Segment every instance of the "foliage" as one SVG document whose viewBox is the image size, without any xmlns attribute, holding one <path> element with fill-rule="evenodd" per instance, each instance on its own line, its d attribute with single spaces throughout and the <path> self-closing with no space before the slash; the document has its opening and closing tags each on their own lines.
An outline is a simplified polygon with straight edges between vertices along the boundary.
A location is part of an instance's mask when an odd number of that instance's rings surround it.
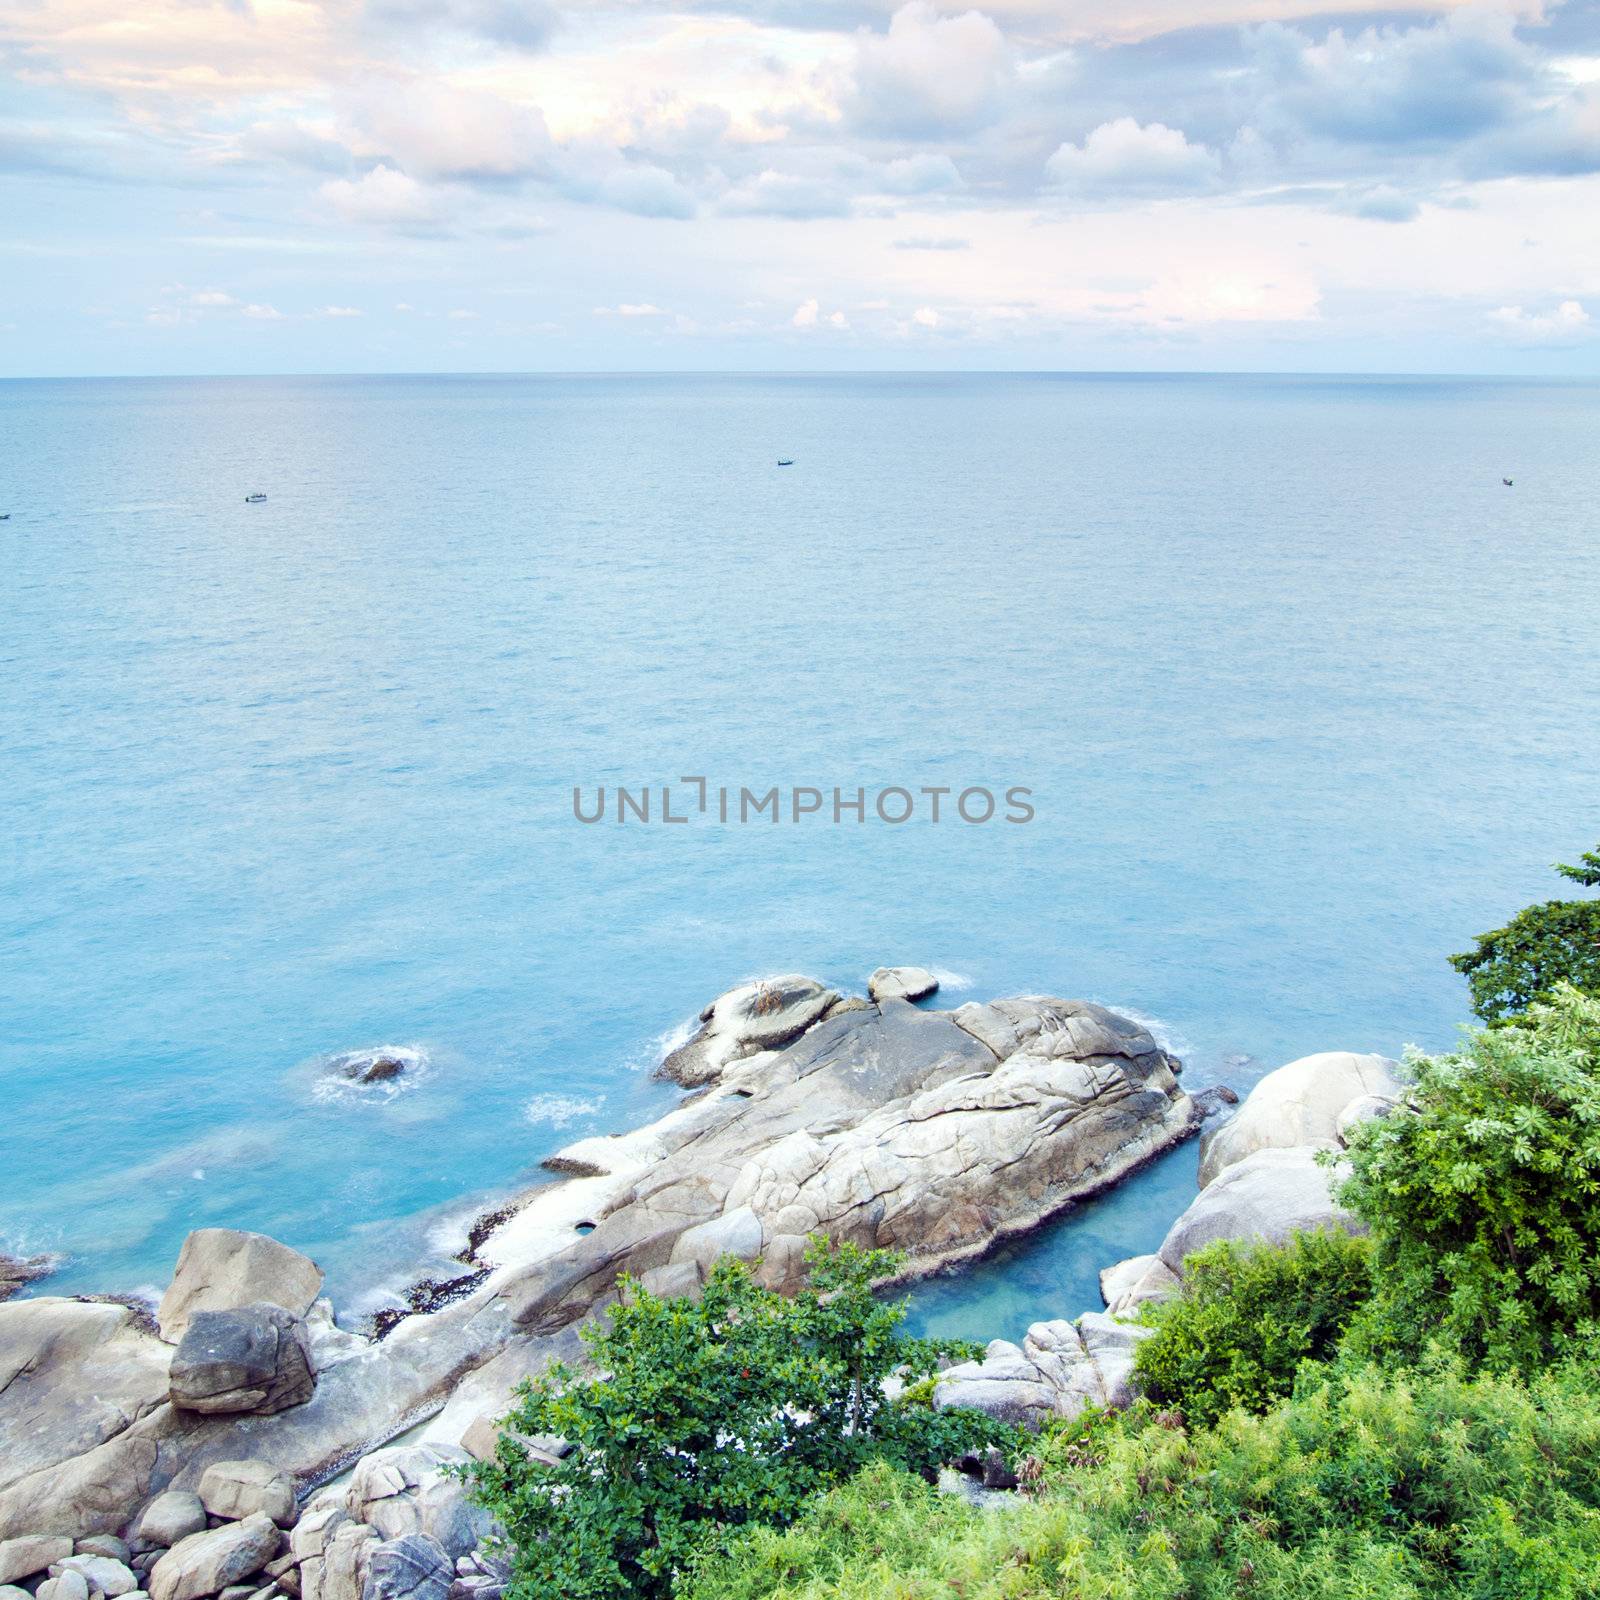
<svg viewBox="0 0 1600 1600">
<path fill-rule="evenodd" d="M 976 1354 L 965 1344 L 914 1339 L 899 1333 L 906 1303 L 883 1304 L 870 1287 L 899 1265 L 893 1254 L 814 1240 L 806 1255 L 810 1280 L 792 1299 L 759 1287 L 744 1264 L 727 1257 L 714 1266 L 700 1300 L 658 1298 L 628 1279 L 607 1324 L 586 1328 L 583 1335 L 600 1376 L 587 1382 L 560 1365 L 522 1386 L 493 1460 L 470 1469 L 478 1498 L 502 1519 L 513 1549 L 512 1600 L 605 1600 L 670 1595 L 676 1574 L 702 1546 L 724 1543 L 744 1524 L 783 1524 L 798 1515 L 807 1496 L 878 1460 L 918 1473 L 990 1443 L 1012 1443 L 1014 1433 L 977 1412 L 890 1403 L 882 1380 L 899 1370 L 914 1384 L 935 1371 L 942 1357 Z M 557 1467 L 536 1464 L 516 1436 L 560 1435 L 574 1448 Z"/>
<path fill-rule="evenodd" d="M 1526 1385 L 1514 1376 L 1467 1378 L 1447 1364 L 1422 1375 L 1337 1370 L 1261 1417 L 1236 1410 L 1212 1429 L 1190 1432 L 1145 1407 L 1100 1430 L 1087 1456 L 1067 1434 L 1043 1441 L 1044 1475 L 1036 1492 L 1005 1513 L 975 1511 L 904 1474 L 878 1466 L 825 1497 L 788 1531 L 754 1531 L 728 1555 L 709 1559 L 696 1574 L 685 1600 L 1153 1600 L 1591 1600 L 1600 1594 L 1600 1403 L 1584 1373 L 1563 1370 Z"/>
<path fill-rule="evenodd" d="M 1525 1011 L 1535 1001 L 1550 997 L 1559 982 L 1566 981 L 1586 993 L 1600 995 L 1600 899 L 1568 901 L 1549 901 L 1522 909 L 1506 926 L 1476 937 L 1476 949 L 1449 957 L 1453 966 L 1468 978 L 1474 1011 L 1493 1025 Z M 1556 872 L 1586 887 L 1600 887 L 1600 852 L 1586 852 L 1577 866 L 1557 864 Z"/>
<path fill-rule="evenodd" d="M 1371 1293 L 1370 1241 L 1332 1230 L 1298 1234 L 1284 1247 L 1219 1240 L 1185 1259 L 1183 1289 L 1172 1299 L 1146 1307 L 1145 1321 L 1157 1330 L 1137 1346 L 1135 1368 L 1138 1384 L 1150 1401 L 1179 1406 L 1191 1424 L 1209 1424 L 1235 1405 L 1259 1412 L 1290 1393 L 1302 1362 L 1330 1360 L 1349 1322 Z"/>
<path fill-rule="evenodd" d="M 1340 1190 L 1340 1200 L 1372 1226 L 1374 1274 L 1381 1290 L 1351 1333 L 1358 1349 L 1415 1358 L 1435 1338 L 1456 1348 L 1472 1363 L 1530 1369 L 1551 1357 L 1585 1354 L 1600 1333 L 1600 1001 L 1563 984 L 1548 1004 L 1536 1004 L 1518 1026 L 1471 1031 L 1455 1054 L 1411 1058 L 1416 1077 L 1407 1110 L 1360 1126 L 1348 1151 L 1354 1173 Z"/>
</svg>

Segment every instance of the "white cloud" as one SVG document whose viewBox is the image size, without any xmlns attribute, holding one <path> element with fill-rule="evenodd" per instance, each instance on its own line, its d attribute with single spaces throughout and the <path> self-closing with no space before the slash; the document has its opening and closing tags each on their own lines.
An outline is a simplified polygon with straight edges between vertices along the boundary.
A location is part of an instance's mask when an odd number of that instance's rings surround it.
<svg viewBox="0 0 1600 1600">
<path fill-rule="evenodd" d="M 614 307 L 594 307 L 594 316 L 617 316 L 625 318 L 648 318 L 665 316 L 669 314 L 657 305 L 647 303 L 621 303 Z"/>
<path fill-rule="evenodd" d="M 221 290 L 194 291 L 189 297 L 189 304 L 198 308 L 213 309 L 231 308 L 239 304 L 234 296 Z"/>
<path fill-rule="evenodd" d="M 404 171 L 426 178 L 489 181 L 550 174 L 555 148 L 541 110 L 483 90 L 456 88 L 443 81 L 413 79 L 373 83 L 344 103 L 348 142 L 363 156 L 390 159 Z"/>
<path fill-rule="evenodd" d="M 851 211 L 851 197 L 842 187 L 831 181 L 766 169 L 754 178 L 737 185 L 724 196 L 720 209 L 731 215 L 771 216 L 798 219 L 845 216 Z"/>
<path fill-rule="evenodd" d="M 432 223 L 437 218 L 437 203 L 428 190 L 411 176 L 380 162 L 356 180 L 335 179 L 323 183 L 318 192 L 324 201 L 347 220 L 374 225 L 418 226 Z"/>
<path fill-rule="evenodd" d="M 814 327 L 819 319 L 820 306 L 817 298 L 810 298 L 801 304 L 795 311 L 791 319 L 792 325 L 798 328 Z"/>
<path fill-rule="evenodd" d="M 939 327 L 942 319 L 937 311 L 930 307 L 924 306 L 914 312 L 912 320 L 919 326 L 931 329 Z"/>
<path fill-rule="evenodd" d="M 242 308 L 242 315 L 248 319 L 263 321 L 278 321 L 285 320 L 284 314 L 271 304 L 265 303 L 249 303 Z"/>
<path fill-rule="evenodd" d="M 457 321 L 477 320 L 479 315 L 476 311 L 463 308 L 453 308 L 447 312 L 447 320 Z"/>
<path fill-rule="evenodd" d="M 885 193 L 906 196 L 916 196 L 961 188 L 962 181 L 959 172 L 951 158 L 946 154 L 924 153 L 911 157 L 892 160 L 883 167 L 877 181 L 877 187 Z"/>
<path fill-rule="evenodd" d="M 365 314 L 361 309 L 352 307 L 336 305 L 326 305 L 317 314 L 326 318 L 338 319 L 359 318 Z"/>
<path fill-rule="evenodd" d="M 1081 146 L 1064 142 L 1046 162 L 1046 179 L 1071 193 L 1094 195 L 1144 195 L 1187 192 L 1212 187 L 1220 173 L 1220 158 L 1203 144 L 1191 144 L 1183 132 L 1158 122 L 1143 125 L 1128 116 L 1096 126 Z"/>
<path fill-rule="evenodd" d="M 976 129 L 996 118 L 1015 70 L 1008 44 L 994 20 L 978 10 L 943 16 L 926 0 L 911 0 L 894 13 L 886 35 L 864 34 L 858 37 L 851 90 L 846 107 L 854 120 L 868 130 L 911 137 L 927 137 Z"/>
<path fill-rule="evenodd" d="M 1540 344 L 1556 342 L 1574 342 L 1589 336 L 1595 331 L 1590 315 L 1578 300 L 1564 300 L 1548 313 L 1530 313 L 1520 305 L 1503 306 L 1489 313 L 1490 320 L 1502 333 L 1518 342 Z"/>
</svg>

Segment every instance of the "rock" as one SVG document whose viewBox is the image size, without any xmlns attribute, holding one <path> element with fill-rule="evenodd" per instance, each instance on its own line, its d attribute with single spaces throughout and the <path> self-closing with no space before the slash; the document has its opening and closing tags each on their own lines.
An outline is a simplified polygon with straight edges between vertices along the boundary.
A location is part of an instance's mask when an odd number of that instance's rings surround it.
<svg viewBox="0 0 1600 1600">
<path fill-rule="evenodd" d="M 912 1273 L 925 1272 L 982 1250 L 1005 1234 L 1024 1231 L 1081 1196 L 1093 1193 L 1190 1131 L 1194 1115 L 1153 1038 L 1135 1024 L 1088 1003 L 1032 998 L 930 1013 L 898 1000 L 819 1021 L 788 1047 L 729 1064 L 720 1080 L 750 1098 L 707 1098 L 680 1120 L 642 1180 L 618 1189 L 626 1201 L 599 1217 L 594 1232 L 542 1263 L 512 1290 L 519 1325 L 537 1334 L 568 1324 L 612 1288 L 621 1269 L 637 1273 L 668 1263 L 706 1263 L 722 1250 L 762 1260 L 761 1280 L 785 1291 L 800 1282 L 807 1236 L 816 1232 L 907 1252 Z"/>
<path fill-rule="evenodd" d="M 743 985 L 720 996 L 701 1015 L 702 1026 L 687 1043 L 666 1055 L 656 1074 L 688 1088 L 713 1080 L 731 1061 L 790 1043 L 814 1023 L 840 996 L 812 979 L 794 974 Z"/>
<path fill-rule="evenodd" d="M 335 1057 L 330 1064 L 329 1070 L 345 1080 L 361 1084 L 386 1082 L 400 1076 L 416 1065 L 419 1059 L 417 1052 L 405 1049 L 385 1047 L 378 1050 L 351 1052 Z"/>
<path fill-rule="evenodd" d="M 469 1500 L 467 1485 L 444 1471 L 447 1466 L 459 1466 L 471 1459 L 465 1449 L 435 1445 L 405 1445 L 379 1450 L 362 1459 L 353 1471 L 346 1499 L 350 1516 L 369 1526 L 384 1540 L 395 1541 L 410 1535 L 427 1535 L 453 1559 L 474 1549 L 491 1530 L 492 1518 Z"/>
<path fill-rule="evenodd" d="M 109 1534 L 96 1534 L 77 1540 L 75 1554 L 80 1555 L 97 1555 L 125 1563 L 130 1559 L 130 1551 L 128 1545 L 121 1539 Z"/>
<path fill-rule="evenodd" d="M 1215 1085 L 1195 1092 L 1193 1098 L 1200 1115 L 1207 1119 L 1221 1115 L 1231 1108 L 1239 1104 L 1239 1097 L 1236 1091 L 1224 1085 Z"/>
<path fill-rule="evenodd" d="M 455 1577 L 453 1562 L 438 1541 L 424 1534 L 414 1533 L 381 1542 L 368 1554 L 366 1578 L 363 1588 L 363 1600 L 445 1600 Z"/>
<path fill-rule="evenodd" d="M 120 1529 L 130 1520 L 135 1508 L 150 1497 L 159 1453 L 156 1443 L 138 1431 L 156 1420 L 159 1412 L 70 1460 L 34 1470 L 0 1490 L 0 1538 L 43 1526 L 56 1527 L 73 1537 Z M 59 1404 L 70 1405 L 75 1397 L 71 1392 L 55 1396 Z"/>
<path fill-rule="evenodd" d="M 218 1600 L 250 1600 L 250 1597 L 258 1592 L 257 1586 L 252 1583 L 231 1585 L 222 1590 Z M 270 1588 L 259 1592 L 270 1593 Z"/>
<path fill-rule="evenodd" d="M 1330 1190 L 1331 1173 L 1319 1164 L 1314 1147 L 1261 1148 L 1224 1168 L 1172 1226 L 1158 1253 L 1161 1264 L 1181 1277 L 1184 1258 L 1217 1239 L 1260 1240 L 1275 1244 L 1285 1243 L 1294 1232 L 1335 1226 L 1357 1231 L 1355 1219 L 1335 1205 Z"/>
<path fill-rule="evenodd" d="M 51 1535 L 27 1535 L 0 1541 L 0 1583 L 11 1585 L 42 1572 L 70 1558 L 73 1553 L 72 1539 Z"/>
<path fill-rule="evenodd" d="M 1052 1417 L 1073 1418 L 1089 1403 L 1105 1403 L 1103 1384 L 1076 1328 L 1068 1321 L 1056 1321 L 1032 1325 L 1021 1347 L 1004 1340 L 991 1341 L 982 1360 L 950 1367 L 935 1386 L 934 1402 L 937 1407 L 970 1406 L 1006 1422 L 1036 1429 Z"/>
<path fill-rule="evenodd" d="M 914 965 L 875 969 L 868 981 L 868 992 L 874 1002 L 889 999 L 918 1000 L 936 993 L 940 985 L 937 978 L 926 969 Z"/>
<path fill-rule="evenodd" d="M 89 1600 L 90 1588 L 82 1572 L 63 1570 L 59 1575 L 45 1580 L 35 1591 L 35 1600 Z"/>
<path fill-rule="evenodd" d="M 232 1310 L 199 1311 L 191 1314 L 170 1368 L 170 1395 L 173 1406 L 205 1414 L 252 1412 L 269 1415 L 309 1401 L 315 1389 L 307 1330 L 302 1319 L 279 1305 L 259 1303 Z"/>
<path fill-rule="evenodd" d="M 1261 1149 L 1301 1147 L 1336 1148 L 1339 1115 L 1352 1100 L 1373 1095 L 1392 1100 L 1402 1093 L 1395 1062 L 1383 1057 L 1342 1052 L 1328 1052 L 1301 1058 L 1271 1072 L 1256 1084 L 1233 1119 L 1207 1132 L 1202 1139 L 1199 1180 L 1202 1190 L 1230 1165 Z"/>
<path fill-rule="evenodd" d="M 180 1342 L 192 1316 L 201 1311 L 227 1311 L 265 1302 L 304 1317 L 320 1291 L 323 1273 L 308 1257 L 266 1236 L 232 1229 L 209 1228 L 191 1231 L 182 1246 L 172 1282 L 161 1301 L 158 1318 L 162 1338 L 173 1344 Z"/>
<path fill-rule="evenodd" d="M 105 1596 L 110 1600 L 126 1595 L 139 1587 L 134 1575 L 124 1562 L 108 1557 L 91 1555 L 74 1555 L 54 1570 L 61 1572 L 76 1571 L 84 1577 L 92 1594 Z"/>
<path fill-rule="evenodd" d="M 277 1553 L 280 1535 L 272 1519 L 259 1513 L 240 1521 L 188 1536 L 162 1555 L 151 1571 L 148 1584 L 149 1600 L 200 1600 L 255 1575 Z"/>
<path fill-rule="evenodd" d="M 23 1258 L 0 1252 L 0 1303 L 9 1299 L 23 1288 L 50 1275 L 59 1264 L 59 1257 L 43 1254 Z"/>
<path fill-rule="evenodd" d="M 206 1512 L 198 1495 L 188 1491 L 169 1490 L 159 1495 L 145 1507 L 134 1527 L 133 1537 L 136 1543 L 170 1547 L 189 1535 L 204 1529 L 206 1525 Z"/>
<path fill-rule="evenodd" d="M 303 1600 L 363 1600 L 370 1553 L 381 1543 L 371 1528 L 356 1522 L 347 1522 L 337 1529 L 326 1546 L 322 1557 L 302 1564 Z"/>
<path fill-rule="evenodd" d="M 139 1314 L 124 1304 L 41 1297 L 0 1304 L 0 1490 L 42 1469 L 51 1469 L 110 1440 L 156 1408 L 165 1398 L 169 1349 L 142 1326 Z M 0 1539 L 11 1533 L 32 1533 L 43 1527 L 87 1534 L 91 1529 L 40 1521 L 20 1512 L 15 1519 L 0 1512 Z"/>
<path fill-rule="evenodd" d="M 1103 1302 L 1109 1307 L 1134 1289 L 1149 1270 L 1159 1259 L 1155 1254 L 1149 1254 L 1126 1259 L 1102 1270 L 1099 1275 L 1099 1288 Z"/>
<path fill-rule="evenodd" d="M 199 1481 L 198 1498 L 208 1514 L 230 1520 L 240 1520 L 257 1514 L 264 1515 L 280 1526 L 288 1526 L 295 1519 L 295 1497 L 293 1481 L 289 1475 L 260 1460 L 240 1460 L 216 1463 L 206 1468 Z"/>
<path fill-rule="evenodd" d="M 35 1600 L 29 1591 L 23 1588 L 8 1584 L 0 1584 L 0 1600 Z"/>
<path fill-rule="evenodd" d="M 1106 1404 L 1119 1408 L 1129 1405 L 1135 1395 L 1133 1376 L 1136 1347 L 1143 1339 L 1150 1337 L 1154 1330 L 1101 1313 L 1087 1313 L 1078 1319 L 1076 1326 L 1085 1348 L 1098 1371 Z"/>
</svg>

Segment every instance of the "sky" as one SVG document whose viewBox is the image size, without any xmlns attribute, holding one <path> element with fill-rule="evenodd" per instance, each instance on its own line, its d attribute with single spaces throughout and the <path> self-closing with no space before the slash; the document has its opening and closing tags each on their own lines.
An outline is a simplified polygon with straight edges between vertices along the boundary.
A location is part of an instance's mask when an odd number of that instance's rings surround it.
<svg viewBox="0 0 1600 1600">
<path fill-rule="evenodd" d="M 1387 371 L 1600 375 L 1600 0 L 1436 0 L 1404 10 L 1286 0 L 904 0 L 0 0 L 0 375 L 439 371 L 989 369 Z"/>
</svg>

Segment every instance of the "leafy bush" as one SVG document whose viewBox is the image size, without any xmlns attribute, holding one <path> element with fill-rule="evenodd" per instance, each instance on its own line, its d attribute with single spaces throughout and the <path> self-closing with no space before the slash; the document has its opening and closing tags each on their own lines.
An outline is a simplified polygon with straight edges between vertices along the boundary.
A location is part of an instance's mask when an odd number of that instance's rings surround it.
<svg viewBox="0 0 1600 1600">
<path fill-rule="evenodd" d="M 901 1369 L 912 1384 L 930 1375 L 944 1356 L 965 1358 L 978 1352 L 963 1343 L 911 1339 L 898 1331 L 906 1305 L 880 1303 L 870 1286 L 899 1265 L 895 1255 L 814 1240 L 808 1252 L 809 1283 L 791 1299 L 760 1288 L 742 1263 L 727 1257 L 712 1270 L 700 1300 L 662 1300 L 625 1279 L 623 1303 L 582 1333 L 600 1376 L 587 1382 L 560 1365 L 522 1386 L 493 1460 L 470 1469 L 478 1498 L 504 1522 L 513 1550 L 512 1600 L 614 1600 L 670 1594 L 675 1576 L 698 1550 L 728 1541 L 745 1523 L 782 1524 L 798 1515 L 807 1496 L 878 1460 L 920 1473 L 987 1443 L 1012 1443 L 1014 1433 L 981 1413 L 888 1402 L 882 1380 Z M 555 1468 L 530 1459 L 518 1436 L 559 1434 L 574 1448 Z"/>
<path fill-rule="evenodd" d="M 1563 980 L 1586 993 L 1600 995 L 1600 899 L 1573 901 L 1549 901 L 1523 909 L 1504 927 L 1477 937 L 1475 950 L 1450 957 L 1452 965 L 1468 978 L 1475 1013 L 1493 1024 L 1523 1012 L 1535 1001 L 1549 997 Z M 1600 852 L 1584 853 L 1578 866 L 1556 865 L 1556 872 L 1586 887 L 1600 886 Z"/>
<path fill-rule="evenodd" d="M 1145 1321 L 1157 1330 L 1136 1348 L 1135 1369 L 1138 1385 L 1153 1402 L 1179 1406 L 1190 1423 L 1209 1424 L 1236 1405 L 1259 1412 L 1290 1393 L 1302 1362 L 1329 1360 L 1354 1315 L 1371 1294 L 1370 1241 L 1338 1230 L 1298 1234 L 1284 1247 L 1219 1240 L 1187 1258 L 1181 1293 L 1145 1310 Z"/>
<path fill-rule="evenodd" d="M 1044 1475 L 1036 1494 L 1004 1513 L 976 1512 L 903 1474 L 875 1467 L 822 1499 L 788 1532 L 755 1531 L 728 1555 L 708 1561 L 689 1586 L 687 1600 L 1118 1600 L 1591 1600 L 1600 1593 L 1600 1401 L 1576 1370 L 1549 1375 L 1530 1386 L 1507 1376 L 1468 1380 L 1448 1365 L 1423 1375 L 1337 1372 L 1262 1416 L 1233 1411 L 1213 1429 L 1191 1433 L 1140 1410 L 1099 1431 L 1087 1456 L 1067 1434 L 1043 1441 Z"/>
<path fill-rule="evenodd" d="M 1563 985 L 1549 1004 L 1536 1004 L 1518 1026 L 1472 1031 L 1457 1053 L 1412 1059 L 1416 1080 L 1408 1110 L 1365 1124 L 1354 1134 L 1348 1154 L 1354 1169 L 1339 1198 L 1373 1228 L 1374 1274 L 1380 1291 L 1351 1333 L 1359 1349 L 1413 1359 L 1433 1340 L 1445 1341 L 1474 1364 L 1530 1369 L 1556 1356 L 1589 1354 L 1600 1334 L 1600 1001 Z"/>
</svg>

